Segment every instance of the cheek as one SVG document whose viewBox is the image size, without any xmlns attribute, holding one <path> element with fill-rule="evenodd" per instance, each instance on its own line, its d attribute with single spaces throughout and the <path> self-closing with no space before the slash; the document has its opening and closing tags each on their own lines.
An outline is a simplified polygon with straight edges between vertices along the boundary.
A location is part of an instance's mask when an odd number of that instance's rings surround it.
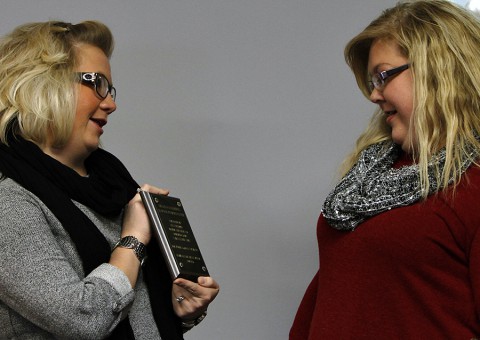
<svg viewBox="0 0 480 340">
<path fill-rule="evenodd" d="M 409 79 L 403 82 L 404 86 L 401 87 L 403 88 L 398 89 L 398 100 L 401 104 L 402 110 L 405 116 L 409 117 L 410 118 L 413 112 L 414 103 L 413 100 L 414 96 L 413 81 L 411 78 L 407 78 Z"/>
<path fill-rule="evenodd" d="M 400 115 L 402 116 L 402 120 L 408 120 L 411 116 L 413 112 L 413 92 L 411 88 L 407 86 L 402 87 L 399 86 L 395 87 L 391 87 L 388 94 L 384 93 L 386 100 L 392 104 Z"/>
<path fill-rule="evenodd" d="M 87 125 L 91 117 L 95 111 L 94 107 L 91 105 L 87 105 L 84 103 L 79 103 L 76 110 L 75 117 L 74 126 L 78 128 Z"/>
<path fill-rule="evenodd" d="M 85 116 L 92 115 L 98 108 L 100 104 L 99 100 L 96 96 L 94 92 L 95 90 L 87 86 L 81 86 L 78 93 L 77 102 L 77 108 L 76 112 L 77 116 Z"/>
<path fill-rule="evenodd" d="M 88 117 L 87 108 L 86 108 L 81 105 L 79 106 L 77 106 L 77 108 L 75 116 L 75 125 L 79 125 L 83 123 L 87 118 Z"/>
<path fill-rule="evenodd" d="M 76 117 L 81 120 L 83 116 L 83 119 L 87 119 L 93 115 L 95 113 L 99 106 L 99 104 L 98 100 L 94 100 L 85 99 L 77 101 L 77 105 L 76 112 Z"/>
<path fill-rule="evenodd" d="M 413 113 L 413 100 L 412 96 L 407 96 L 409 95 L 402 97 L 405 99 L 401 100 L 400 106 L 401 112 L 403 116 L 406 121 L 409 121 Z"/>
</svg>

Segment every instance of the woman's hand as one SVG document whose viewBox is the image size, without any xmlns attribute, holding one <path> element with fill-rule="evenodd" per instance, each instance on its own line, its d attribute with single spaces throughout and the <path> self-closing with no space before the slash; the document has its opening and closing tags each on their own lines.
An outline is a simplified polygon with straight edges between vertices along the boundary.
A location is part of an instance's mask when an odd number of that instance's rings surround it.
<svg viewBox="0 0 480 340">
<path fill-rule="evenodd" d="M 148 244 L 151 238 L 151 231 L 149 219 L 144 207 L 143 203 L 139 194 L 137 193 L 129 202 L 126 207 L 123 219 L 122 236 L 135 236 L 138 240 L 146 245 Z M 146 184 L 141 186 L 142 190 L 157 194 L 168 195 L 169 191 Z"/>
<path fill-rule="evenodd" d="M 208 306 L 216 297 L 219 291 L 219 286 L 217 282 L 210 277 L 199 277 L 197 283 L 181 278 L 176 279 L 173 283 L 172 294 L 172 300 L 175 313 L 185 321 L 196 319 L 198 317 L 207 310 Z"/>
<path fill-rule="evenodd" d="M 123 224 L 121 233 L 121 237 L 129 236 L 133 236 L 146 245 L 148 244 L 151 238 L 151 229 L 149 219 L 140 196 L 141 195 L 137 193 L 129 202 L 125 208 L 123 219 Z M 117 247 L 112 252 L 109 263 L 123 271 L 128 278 L 132 287 L 135 287 L 138 276 L 140 266 L 140 262 L 133 250 L 131 249 L 121 247 Z M 148 185 L 143 185 L 140 189 L 153 193 L 167 195 L 169 191 Z"/>
</svg>

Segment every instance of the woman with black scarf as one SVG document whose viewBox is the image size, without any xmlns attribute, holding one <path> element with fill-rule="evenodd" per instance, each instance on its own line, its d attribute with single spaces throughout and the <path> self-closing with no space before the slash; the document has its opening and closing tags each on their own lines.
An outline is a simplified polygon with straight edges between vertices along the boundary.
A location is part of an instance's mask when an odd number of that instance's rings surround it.
<svg viewBox="0 0 480 340">
<path fill-rule="evenodd" d="M 137 190 L 139 186 L 117 158 L 99 147 L 100 138 L 111 113 L 116 109 L 109 59 L 113 49 L 113 38 L 108 28 L 99 22 L 87 21 L 75 25 L 54 21 L 22 25 L 0 40 L 0 338 L 145 339 L 183 339 L 182 334 L 205 317 L 208 304 L 218 295 L 219 285 L 211 277 L 200 277 L 197 283 L 181 279 L 172 282 L 157 245 L 152 242 L 149 221 Z M 160 194 L 169 194 L 166 190 L 144 184 L 141 189 Z"/>
</svg>

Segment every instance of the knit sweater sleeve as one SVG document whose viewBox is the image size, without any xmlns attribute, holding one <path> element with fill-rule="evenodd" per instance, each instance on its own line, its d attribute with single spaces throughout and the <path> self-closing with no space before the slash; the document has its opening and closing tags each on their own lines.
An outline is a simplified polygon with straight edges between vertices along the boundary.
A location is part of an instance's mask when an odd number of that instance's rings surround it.
<svg viewBox="0 0 480 340">
<path fill-rule="evenodd" d="M 134 298 L 134 293 L 126 276 L 117 268 L 108 264 L 102 264 L 85 278 L 79 257 L 69 236 L 55 217 L 38 198 L 8 179 L 0 182 L 0 318 L 8 315 L 9 320 L 0 320 L 0 325 L 10 324 L 9 329 L 1 328 L 2 336 L 15 337 L 24 328 L 26 332 L 35 333 L 35 328 L 41 329 L 56 337 L 81 339 L 86 338 L 102 338 L 108 335 L 128 312 Z"/>
</svg>

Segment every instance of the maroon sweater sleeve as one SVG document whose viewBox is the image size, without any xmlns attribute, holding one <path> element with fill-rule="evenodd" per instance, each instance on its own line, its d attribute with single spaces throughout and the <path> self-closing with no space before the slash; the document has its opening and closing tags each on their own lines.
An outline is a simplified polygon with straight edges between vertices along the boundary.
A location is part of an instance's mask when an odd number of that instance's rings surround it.
<svg viewBox="0 0 480 340">
<path fill-rule="evenodd" d="M 472 246 L 470 253 L 470 275 L 473 291 L 474 299 L 476 310 L 477 316 L 476 314 L 477 320 L 480 320 L 480 232 L 477 232 L 473 241 Z"/>
<path fill-rule="evenodd" d="M 290 331 L 290 340 L 298 340 L 307 339 L 309 334 L 310 326 L 316 303 L 316 299 L 318 286 L 318 272 L 317 272 L 308 287 L 300 304 L 299 308 L 295 317 L 294 322 Z"/>
</svg>

